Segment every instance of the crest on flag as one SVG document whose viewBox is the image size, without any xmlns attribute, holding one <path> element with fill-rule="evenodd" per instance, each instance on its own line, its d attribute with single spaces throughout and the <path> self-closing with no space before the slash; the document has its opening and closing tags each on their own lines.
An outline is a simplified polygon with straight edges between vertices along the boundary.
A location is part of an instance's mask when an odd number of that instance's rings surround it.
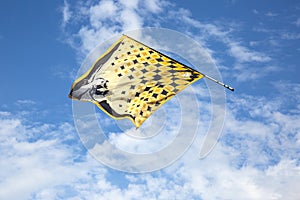
<svg viewBox="0 0 300 200">
<path fill-rule="evenodd" d="M 143 44 L 125 35 L 124 35 L 116 42 L 102 55 L 96 61 L 89 70 L 75 81 L 72 86 L 69 95 L 70 98 L 82 101 L 89 101 L 95 104 L 102 110 L 110 116 L 116 119 L 120 119 L 127 118 L 131 120 L 138 129 L 146 119 L 161 106 L 175 95 L 194 82 L 202 78 L 204 75 L 197 71 L 163 54 L 158 51 Z"/>
</svg>

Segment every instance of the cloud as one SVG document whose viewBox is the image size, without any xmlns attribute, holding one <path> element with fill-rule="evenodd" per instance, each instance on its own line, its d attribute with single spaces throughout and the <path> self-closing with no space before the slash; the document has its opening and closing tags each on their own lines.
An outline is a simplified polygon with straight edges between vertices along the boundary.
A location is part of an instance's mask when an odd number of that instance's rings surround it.
<svg viewBox="0 0 300 200">
<path fill-rule="evenodd" d="M 271 60 L 271 58 L 263 53 L 254 51 L 242 45 L 241 42 L 233 38 L 232 34 L 234 27 L 235 29 L 236 24 L 226 24 L 226 27 L 220 23 L 216 25 L 211 23 L 203 23 L 194 19 L 191 17 L 189 12 L 185 10 L 181 10 L 181 17 L 184 22 L 197 28 L 201 31 L 205 38 L 203 39 L 208 39 L 208 37 L 212 37 L 216 38 L 220 41 L 227 46 L 228 51 L 232 57 L 234 57 L 237 61 L 242 62 L 267 62 Z"/>
<path fill-rule="evenodd" d="M 267 62 L 271 60 L 271 58 L 263 53 L 259 53 L 254 51 L 252 51 L 245 47 L 240 45 L 238 42 L 229 42 L 228 44 L 229 48 L 229 52 L 232 56 L 236 58 L 236 60 L 242 63 L 245 62 Z"/>
<path fill-rule="evenodd" d="M 298 33 L 289 32 L 285 32 L 281 34 L 281 38 L 283 39 L 290 40 L 296 40 L 300 39 L 300 34 Z"/>
<path fill-rule="evenodd" d="M 3 114 L 0 120 L 0 139 L 1 143 L 0 148 L 2 153 L 0 167 L 1 186 L 0 195 L 1 199 L 54 199 L 58 198 L 67 199 L 139 199 L 143 198 L 152 199 L 164 198 L 169 199 L 175 197 L 181 199 L 194 197 L 186 185 L 179 182 L 179 180 L 169 181 L 169 177 L 164 175 L 159 176 L 148 174 L 137 176 L 134 181 L 131 175 L 115 172 L 109 175 L 107 170 L 100 165 L 79 149 L 80 145 L 74 140 L 74 129 L 70 124 L 64 123 L 59 126 L 55 126 L 50 124 L 36 125 L 36 123 L 26 125 L 22 119 L 15 118 L 12 114 Z M 107 176 L 113 176 L 114 173 L 118 181 L 122 176 L 126 186 L 123 189 Z M 185 192 L 174 192 L 179 189 Z"/>
<path fill-rule="evenodd" d="M 182 158 L 169 167 L 156 172 L 145 174 L 129 174 L 110 170 L 95 161 L 83 148 L 71 124 L 62 122 L 55 124 L 50 124 L 26 120 L 8 112 L 0 112 L 0 147 L 2 155 L 0 164 L 1 172 L 0 199 L 45 199 L 50 198 L 77 199 L 134 199 L 138 198 L 157 199 L 249 199 L 280 199 L 284 198 L 295 199 L 299 194 L 296 188 L 300 179 L 299 154 L 300 132 L 299 115 L 293 112 L 286 111 L 282 108 L 285 106 L 281 99 L 236 94 L 228 100 L 227 120 L 225 124 L 224 131 L 219 143 L 209 156 L 202 160 L 198 159 L 199 150 L 204 134 L 199 134 L 191 147 Z M 298 92 L 299 85 L 287 83 L 279 87 L 279 91 L 275 88 L 275 92 L 283 92 L 280 88 L 290 88 L 291 93 Z M 132 145 L 131 141 L 110 137 L 121 146 Z M 202 111 L 203 119 L 211 120 L 207 113 Z M 199 97 L 205 91 L 199 91 Z M 131 149 L 136 152 L 142 149 Z M 286 94 L 286 98 L 289 98 L 290 94 Z M 203 107 L 209 109 L 209 105 Z M 299 98 L 295 104 L 299 103 Z"/>
<path fill-rule="evenodd" d="M 41 125 L 31 124 L 25 125 L 25 120 L 19 118 L 11 114 L 6 114 L 1 116 L 0 121 L 0 148 L 2 153 L 0 165 L 1 170 L 0 174 L 1 180 L 0 199 L 28 199 L 35 194 L 51 188 L 52 190 L 57 185 L 63 185 L 68 182 L 73 181 L 88 172 L 83 169 L 79 170 L 81 166 L 80 162 L 74 163 L 72 161 L 80 156 L 74 154 L 79 150 L 76 148 L 70 149 L 68 143 L 74 140 L 74 129 L 68 123 L 63 123 L 57 126 L 49 125 L 45 124 Z"/>
<path fill-rule="evenodd" d="M 77 33 L 67 33 L 67 42 L 81 53 L 85 55 L 99 44 L 103 42 L 114 35 L 122 33 L 125 31 L 142 28 L 145 24 L 144 19 L 148 17 L 150 20 L 154 14 L 155 15 L 161 12 L 167 4 L 165 1 L 143 1 L 139 0 L 127 1 L 120 0 L 116 1 L 108 0 L 104 0 L 94 4 L 87 3 L 85 4 L 80 3 L 80 5 L 75 7 L 73 11 L 69 11 L 68 13 L 78 13 L 75 15 L 79 16 L 72 21 L 68 20 L 70 27 L 78 27 L 78 23 L 82 21 L 88 22 L 84 25 L 80 25 Z M 65 5 L 63 10 L 69 10 L 68 4 Z M 77 43 L 78 39 L 80 40 L 80 44 Z"/>
<path fill-rule="evenodd" d="M 284 81 L 280 81 L 276 83 L 273 83 L 273 86 L 279 91 L 278 100 L 281 104 L 284 109 L 284 110 L 288 110 L 291 112 L 296 114 L 300 112 L 295 106 L 295 105 L 299 105 L 300 93 L 300 85 L 297 83 L 293 83 Z"/>
<path fill-rule="evenodd" d="M 300 18 L 296 18 L 298 19 L 295 21 L 296 26 L 299 27 L 300 25 Z"/>
<path fill-rule="evenodd" d="M 300 126 L 295 124 L 299 117 L 289 105 L 290 110 L 286 110 L 285 100 L 281 97 L 272 99 L 263 97 L 262 98 L 246 96 L 242 98 L 244 99 L 234 100 L 238 104 L 234 105 L 241 108 L 240 114 L 236 113 L 234 119 L 229 116 L 229 122 L 235 130 L 231 128 L 228 129 L 229 133 L 228 141 L 230 146 L 235 146 L 231 142 L 235 139 L 246 142 L 245 144 L 251 149 L 247 150 L 247 146 L 242 152 L 253 152 L 254 154 L 250 153 L 244 157 L 250 160 L 246 163 L 256 165 L 263 167 L 276 163 L 278 160 L 290 158 L 292 160 L 296 158 L 298 146 L 297 148 Z M 248 117 L 241 118 L 244 114 L 243 110 L 247 111 Z M 255 152 L 260 152 L 260 155 L 256 155 Z M 233 133 L 238 132 L 238 136 Z M 282 93 L 276 90 L 274 92 Z M 242 124 L 233 124 L 237 122 Z M 241 128 L 239 131 L 235 128 Z M 296 101 L 294 105 L 298 105 Z M 245 140 L 241 139 L 245 136 Z M 248 122 L 252 123 L 247 125 Z"/>
<path fill-rule="evenodd" d="M 295 198 L 298 194 L 295 190 L 295 185 L 300 178 L 299 155 L 299 134 L 300 126 L 296 123 L 299 119 L 299 116 L 289 113 L 281 113 L 283 104 L 277 99 L 268 99 L 264 97 L 250 96 L 238 96 L 228 102 L 229 107 L 228 116 L 223 135 L 219 143 L 211 154 L 206 158 L 202 160 L 198 160 L 196 155 L 201 145 L 201 137 L 197 139 L 190 150 L 180 160 L 169 167 L 161 171 L 162 174 L 158 178 L 155 172 L 146 177 L 137 175 L 130 176 L 129 184 L 133 184 L 133 180 L 138 188 L 146 179 L 155 180 L 158 182 L 163 182 L 167 179 L 169 187 L 164 193 L 169 194 L 168 198 L 174 198 L 174 196 L 184 198 L 215 199 L 219 198 L 224 199 L 260 199 L 265 198 L 270 199 Z M 290 189 L 284 188 L 284 184 L 291 185 Z M 149 185 L 145 185 L 145 190 L 149 192 Z M 182 188 L 178 192 L 174 192 L 174 188 Z M 244 111 L 248 113 L 250 117 L 245 117 Z M 161 190 L 156 190 L 156 194 L 160 194 Z M 145 196 L 152 198 L 146 192 Z M 130 145 L 130 143 L 125 142 L 124 145 Z M 176 184 L 180 182 L 180 186 Z"/>
<path fill-rule="evenodd" d="M 265 16 L 270 17 L 274 17 L 278 16 L 278 14 L 270 11 L 266 13 Z"/>
<path fill-rule="evenodd" d="M 226 75 L 231 78 L 235 77 L 238 82 L 253 80 L 257 80 L 267 76 L 271 73 L 280 71 L 280 68 L 274 64 L 270 64 L 274 61 L 271 56 L 266 53 L 261 51 L 257 51 L 252 49 L 254 43 L 251 42 L 249 47 L 245 45 L 246 44 L 242 40 L 235 36 L 235 30 L 240 29 L 240 25 L 233 23 L 225 22 L 221 22 L 209 23 L 201 22 L 192 18 L 190 13 L 186 10 L 181 9 L 180 12 L 181 19 L 183 23 L 195 28 L 197 33 L 198 37 L 193 34 L 192 37 L 196 37 L 198 41 L 200 40 L 204 47 L 206 51 L 210 54 L 217 66 L 222 66 L 223 59 L 230 60 L 234 60 L 230 67 L 225 67 L 221 68 L 226 72 L 222 75 Z M 209 47 L 209 43 L 216 43 L 217 41 L 219 46 L 220 44 L 222 50 L 213 50 Z M 253 47 L 257 48 L 257 45 Z M 254 44 L 259 44 L 257 42 Z"/>
<path fill-rule="evenodd" d="M 112 17 L 116 17 L 116 13 L 118 9 L 117 5 L 115 5 L 113 1 L 109 1 L 107 0 L 105 1 L 99 1 L 99 4 L 96 5 L 91 7 L 89 10 L 90 16 L 90 21 L 92 26 L 97 27 L 101 26 L 102 25 L 98 22 L 100 21 L 112 18 Z"/>
<path fill-rule="evenodd" d="M 217 66 L 222 66 L 223 59 L 230 60 L 234 60 L 230 67 L 225 66 L 221 69 L 226 72 L 222 74 L 232 77 L 230 78 L 235 77 L 237 81 L 257 80 L 263 77 L 267 76 L 272 72 L 278 72 L 279 68 L 273 64 L 268 64 L 274 61 L 273 60 L 272 57 L 266 53 L 261 51 L 257 51 L 252 49 L 254 43 L 252 42 L 248 48 L 242 40 L 235 36 L 235 32 L 240 29 L 240 25 L 236 23 L 232 23 L 227 21 L 210 23 L 203 22 L 193 19 L 190 12 L 184 9 L 179 9 L 179 11 L 170 15 L 175 18 L 180 15 L 179 20 L 187 27 L 192 27 L 193 32 L 197 32 L 197 35 L 193 34 L 191 36 L 199 41 L 200 41 L 206 52 L 208 52 L 213 60 Z M 221 50 L 211 49 L 209 43 L 217 43 Z M 256 47 L 260 43 L 256 42 Z M 189 33 L 188 31 L 185 32 Z"/>
<path fill-rule="evenodd" d="M 34 105 L 37 103 L 35 101 L 28 99 L 24 99 L 22 100 L 17 100 L 16 104 L 19 106 L 26 105 Z"/>
<path fill-rule="evenodd" d="M 68 4 L 67 0 L 64 0 L 64 4 L 62 8 L 61 7 L 62 17 L 62 27 L 64 28 L 68 23 L 72 16 L 72 11 L 71 13 L 69 2 Z"/>
<path fill-rule="evenodd" d="M 147 10 L 148 10 L 153 13 L 157 13 L 155 14 L 162 12 L 164 8 L 166 5 L 170 5 L 171 4 L 165 1 L 153 0 L 146 0 L 144 5 L 146 9 Z"/>
<path fill-rule="evenodd" d="M 202 160 L 198 160 L 199 151 L 203 141 L 204 133 L 199 135 L 187 153 L 180 159 L 167 168 L 156 172 L 145 174 L 126 174 L 108 169 L 96 164 L 85 152 L 80 154 L 80 162 L 70 159 L 79 153 L 73 150 L 74 145 L 70 146 L 63 142 L 61 135 L 56 133 L 54 138 L 50 138 L 44 143 L 37 143 L 33 145 L 43 144 L 45 151 L 54 146 L 61 150 L 64 159 L 54 156 L 54 164 L 49 166 L 60 166 L 73 169 L 70 173 L 76 173 L 73 178 L 66 177 L 68 184 L 50 181 L 50 187 L 35 190 L 30 188 L 26 194 L 35 193 L 35 197 L 43 197 L 49 195 L 83 199 L 138 199 L 142 198 L 153 199 L 286 199 L 295 199 L 300 195 L 296 187 L 300 179 L 299 154 L 300 135 L 299 116 L 298 84 L 277 82 L 267 97 L 238 94 L 228 96 L 227 120 L 225 124 L 223 134 L 216 147 L 209 156 Z M 255 80 L 267 75 L 272 72 L 276 72 L 280 69 L 271 63 L 274 58 L 265 52 L 248 47 L 246 42 L 236 36 L 236 31 L 241 27 L 237 24 L 228 22 L 209 22 L 199 21 L 193 18 L 191 13 L 187 9 L 168 10 L 166 6 L 169 2 L 165 0 L 163 6 L 159 6 L 160 1 L 152 1 L 152 5 L 144 1 L 132 1 L 127 4 L 122 1 L 100 1 L 94 4 L 85 4 L 76 12 L 81 17 L 76 19 L 76 27 L 72 36 L 73 42 L 77 41 L 78 52 L 87 53 L 98 44 L 113 35 L 130 29 L 142 27 L 152 24 L 159 25 L 170 21 L 182 32 L 190 35 L 203 45 L 210 56 L 222 52 L 228 54 L 235 64 L 230 70 L 238 81 Z M 123 135 L 111 132 L 110 141 L 121 148 L 135 152 L 154 151 L 155 145 L 147 147 L 134 143 Z M 17 122 L 11 119 L 10 125 L 3 126 L 6 130 L 14 132 L 19 129 L 23 130 L 22 122 Z M 216 50 L 209 46 L 211 41 L 220 43 L 223 50 Z M 209 110 L 200 113 L 204 120 L 210 121 Z M 262 29 L 258 31 L 272 34 L 276 33 L 267 29 Z M 200 105 L 209 109 L 207 102 L 199 101 Z M 100 11 L 104 9 L 108 9 L 106 17 Z M 205 91 L 199 91 L 199 99 Z M 216 63 L 220 62 L 219 58 L 215 58 Z M 269 13 L 270 17 L 275 17 L 273 13 Z M 286 39 L 293 37 L 286 35 Z M 61 160 L 68 160 L 67 164 Z M 8 170 L 5 174 L 12 174 Z M 42 156 L 37 157 L 42 160 Z"/>
<path fill-rule="evenodd" d="M 209 103 L 201 101 L 202 102 L 191 101 L 195 98 L 195 94 L 191 93 L 191 90 L 188 89 L 174 97 L 165 104 L 159 109 L 149 118 L 145 122 L 145 124 L 137 130 L 133 128 L 125 129 L 118 133 L 110 133 L 108 140 L 119 148 L 124 150 L 128 152 L 139 153 L 153 153 L 159 151 L 172 143 L 180 133 L 179 132 L 180 127 L 183 126 L 182 123 L 185 123 L 185 127 L 192 127 L 193 123 L 192 124 L 193 119 L 198 118 L 198 112 L 194 110 L 196 107 L 201 109 L 202 113 L 209 112 L 209 110 L 205 108 L 210 106 Z M 190 136 L 189 131 L 186 131 L 184 135 L 186 138 Z M 180 104 L 183 102 L 190 102 L 190 104 L 183 106 Z M 183 113 L 189 113 L 189 116 L 183 116 L 182 117 Z M 203 108 L 194 104 L 194 103 L 203 105 Z M 184 143 L 184 139 L 182 139 L 182 144 Z M 138 141 L 137 138 L 141 138 Z M 190 138 L 192 141 L 193 137 Z M 209 92 L 206 90 L 207 94 Z M 184 111 L 181 109 L 185 109 Z"/>
<path fill-rule="evenodd" d="M 235 158 L 235 154 L 238 155 L 238 152 L 232 152 L 224 146 L 218 145 L 215 151 L 213 151 L 212 155 L 206 159 L 200 164 L 190 160 L 190 162 L 177 171 L 185 172 L 181 176 L 185 177 L 184 181 L 192 190 L 195 196 L 201 199 L 252 199 L 276 199 L 289 198 L 294 199 L 299 192 L 293 192 L 297 180 L 299 180 L 299 166 L 293 161 L 281 161 L 276 165 L 267 169 L 265 172 L 249 166 L 245 166 L 237 170 L 230 161 Z M 291 174 L 285 174 L 290 171 L 294 171 L 297 177 L 291 179 Z M 285 184 L 291 185 L 293 187 L 287 190 L 286 189 Z M 274 169 L 278 169 L 275 174 L 268 173 Z M 290 163 L 285 167 L 281 167 L 285 162 Z M 288 183 L 281 182 L 282 179 L 288 182 Z M 175 175 L 179 175 L 174 171 Z"/>
<path fill-rule="evenodd" d="M 228 102 L 229 107 L 228 116 L 224 129 L 224 133 L 214 151 L 205 159 L 200 162 L 193 159 L 194 151 L 192 150 L 182 158 L 184 161 L 182 166 L 186 179 L 191 185 L 195 194 L 204 199 L 238 199 L 242 198 L 249 199 L 278 199 L 287 198 L 294 199 L 300 193 L 294 192 L 294 185 L 300 177 L 299 156 L 299 147 L 298 147 L 300 126 L 295 124 L 300 117 L 292 113 L 281 113 L 282 105 L 278 99 L 271 100 L 263 97 L 241 96 L 234 96 L 236 97 Z M 286 190 L 285 184 L 291 185 L 291 189 Z M 250 116 L 246 117 L 244 112 L 248 113 Z M 191 148 L 197 148 L 196 144 Z M 282 182 L 283 179 L 289 183 Z M 292 174 L 296 175 L 295 179 Z M 275 173 L 272 174 L 273 169 Z M 290 135 L 290 137 L 285 136 Z"/>
<path fill-rule="evenodd" d="M 273 73 L 281 71 L 281 68 L 276 66 L 264 66 L 260 68 L 252 68 L 248 65 L 250 64 L 236 64 L 234 68 L 234 70 L 238 73 L 230 73 L 230 77 L 231 76 L 235 77 L 238 82 L 245 82 L 247 81 L 261 79 L 259 78 L 265 77 Z"/>
<path fill-rule="evenodd" d="M 79 19 L 70 20 L 69 27 L 74 27 L 72 32 L 68 34 L 68 40 L 71 46 L 73 46 L 82 58 L 98 45 L 115 35 L 131 30 L 149 26 L 160 26 L 161 23 L 170 22 L 182 32 L 192 36 L 196 40 L 200 43 L 217 65 L 222 66 L 223 58 L 219 55 L 224 55 L 226 58 L 233 59 L 235 63 L 230 65 L 235 67 L 224 67 L 223 70 L 230 70 L 230 74 L 233 74 L 239 81 L 244 80 L 251 80 L 258 79 L 267 75 L 269 71 L 273 72 L 277 70 L 272 64 L 268 64 L 264 73 L 259 73 L 256 75 L 252 72 L 260 71 L 262 67 L 254 67 L 259 63 L 268 63 L 274 61 L 271 56 L 264 52 L 254 50 L 252 45 L 247 46 L 242 40 L 236 37 L 236 32 L 242 27 L 238 23 L 229 21 L 215 22 L 204 22 L 194 19 L 191 14 L 187 9 L 179 8 L 176 10 L 167 8 L 177 6 L 167 1 L 153 1 L 149 4 L 145 1 L 132 1 L 129 3 L 121 0 L 115 1 L 106 0 L 91 4 L 87 4 L 81 5 L 80 9 L 75 7 L 72 12 L 77 13 Z M 222 46 L 221 50 L 215 50 L 210 47 L 211 42 L 217 42 Z M 248 65 L 241 72 L 239 69 L 242 64 Z"/>
<path fill-rule="evenodd" d="M 270 44 L 275 44 L 275 46 L 284 46 L 281 44 L 282 45 L 278 45 L 284 40 L 296 40 L 300 38 L 300 34 L 299 34 L 295 32 L 291 31 L 292 29 L 289 30 L 285 29 L 272 29 L 264 27 L 256 27 L 255 26 L 254 31 L 267 34 L 271 39 L 269 40 L 270 42 Z M 294 23 L 297 25 L 297 22 Z"/>
<path fill-rule="evenodd" d="M 252 12 L 257 15 L 258 13 L 259 15 L 259 11 L 257 9 L 253 9 Z"/>
</svg>

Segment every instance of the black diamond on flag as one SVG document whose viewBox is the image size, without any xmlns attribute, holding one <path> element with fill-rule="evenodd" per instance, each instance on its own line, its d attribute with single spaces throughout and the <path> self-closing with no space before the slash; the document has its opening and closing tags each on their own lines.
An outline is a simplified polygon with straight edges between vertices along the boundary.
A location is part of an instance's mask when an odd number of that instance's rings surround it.
<svg viewBox="0 0 300 200">
<path fill-rule="evenodd" d="M 152 96 L 155 98 L 157 98 L 158 94 L 154 93 Z"/>
<path fill-rule="evenodd" d="M 154 80 L 160 80 L 161 78 L 161 76 L 157 74 L 153 76 Z"/>
<path fill-rule="evenodd" d="M 169 93 L 165 90 L 164 89 L 161 93 L 161 94 L 166 95 Z"/>
<path fill-rule="evenodd" d="M 147 72 L 149 72 L 145 69 L 142 69 L 141 72 L 145 74 Z"/>
<path fill-rule="evenodd" d="M 159 62 L 163 62 L 164 61 L 160 58 L 155 59 Z"/>
<path fill-rule="evenodd" d="M 142 64 L 146 67 L 149 66 L 149 63 L 146 62 Z"/>
<path fill-rule="evenodd" d="M 133 72 L 136 70 L 133 68 L 129 69 Z"/>
<path fill-rule="evenodd" d="M 147 87 L 143 90 L 145 91 L 149 91 L 151 88 L 152 87 Z"/>
<path fill-rule="evenodd" d="M 157 69 L 153 72 L 158 73 L 162 71 L 158 69 Z"/>
</svg>

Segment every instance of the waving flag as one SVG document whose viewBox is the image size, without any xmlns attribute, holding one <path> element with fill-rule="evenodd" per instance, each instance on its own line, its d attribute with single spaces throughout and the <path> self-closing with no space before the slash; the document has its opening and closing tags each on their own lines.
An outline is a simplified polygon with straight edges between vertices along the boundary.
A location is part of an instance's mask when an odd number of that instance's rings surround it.
<svg viewBox="0 0 300 200">
<path fill-rule="evenodd" d="M 129 118 L 138 129 L 146 119 L 161 106 L 175 95 L 194 82 L 202 78 L 204 75 L 193 69 L 127 36 L 124 35 L 115 43 L 102 55 L 98 59 L 88 71 L 73 83 L 69 96 L 70 98 L 82 101 L 89 101 L 94 103 L 102 110 L 110 116 L 116 119 Z"/>
</svg>

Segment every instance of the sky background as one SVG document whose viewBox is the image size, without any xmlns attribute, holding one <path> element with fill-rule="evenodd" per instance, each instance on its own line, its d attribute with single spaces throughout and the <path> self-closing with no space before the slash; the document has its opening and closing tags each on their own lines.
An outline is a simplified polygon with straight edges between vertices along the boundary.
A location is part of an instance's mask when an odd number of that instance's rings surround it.
<svg viewBox="0 0 300 200">
<path fill-rule="evenodd" d="M 300 81 L 299 77 L 300 29 L 300 2 L 291 0 L 283 1 L 253 1 L 225 0 L 195 1 L 141 0 L 63 1 L 5 0 L 0 2 L 0 47 L 1 69 L 0 90 L 2 91 L 0 101 L 0 199 L 176 199 L 299 199 L 300 165 Z M 102 42 L 123 32 L 144 27 L 160 27 L 175 30 L 187 35 L 198 42 L 212 58 L 222 75 L 224 81 L 237 89 L 234 93 L 226 90 L 226 119 L 219 142 L 209 156 L 202 160 L 198 160 L 199 146 L 197 140 L 181 158 L 166 168 L 150 173 L 134 174 L 117 171 L 109 168 L 100 163 L 89 154 L 81 142 L 75 128 L 72 113 L 72 101 L 66 97 L 82 62 L 89 52 Z M 194 86 L 197 90 L 197 100 L 201 107 L 203 122 L 209 122 L 209 94 L 205 84 L 201 79 Z M 123 140 L 122 133 L 112 133 L 109 138 L 112 143 L 125 148 L 131 145 L 130 141 Z M 198 136 L 203 138 L 207 127 L 204 125 Z M 107 116 L 101 115 L 106 122 L 110 122 Z"/>
</svg>

